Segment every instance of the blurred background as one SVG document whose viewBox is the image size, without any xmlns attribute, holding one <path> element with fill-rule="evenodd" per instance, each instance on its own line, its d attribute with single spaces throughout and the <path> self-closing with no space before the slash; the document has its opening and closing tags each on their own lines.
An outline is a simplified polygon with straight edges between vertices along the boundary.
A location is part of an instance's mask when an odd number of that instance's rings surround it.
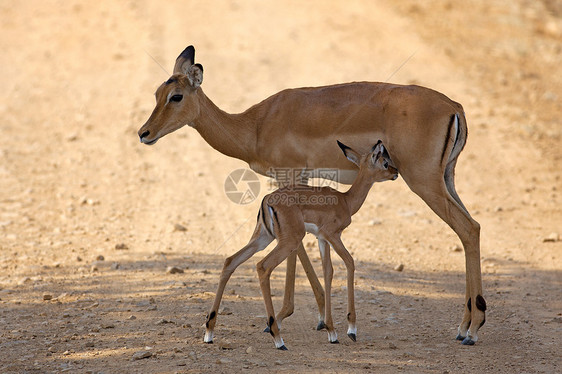
<svg viewBox="0 0 562 374">
<path fill-rule="evenodd" d="M 0 372 L 116 368 L 136 350 L 148 345 L 161 352 L 142 366 L 132 361 L 130 370 L 174 372 L 180 363 L 221 370 L 244 365 L 256 371 L 271 352 L 269 338 L 258 333 L 262 320 L 249 327 L 246 313 L 256 318 L 263 312 L 252 259 L 239 270 L 249 283 L 236 283 L 229 308 L 239 312 L 224 317 L 230 327 L 218 326 L 235 347 L 221 352 L 222 363 L 213 358 L 217 353 L 200 344 L 203 319 L 224 258 L 242 247 L 251 235 L 258 202 L 242 206 L 232 203 L 224 193 L 224 182 L 231 171 L 248 166 L 216 152 L 192 129 L 184 127 L 149 147 L 140 144 L 136 132 L 153 111 L 155 89 L 170 76 L 176 56 L 191 43 L 205 72 L 202 88 L 211 100 L 226 112 L 237 113 L 285 88 L 324 85 L 353 81 L 374 81 L 424 85 L 442 92 L 466 108 L 470 137 L 457 165 L 457 189 L 466 206 L 482 227 L 482 259 L 486 297 L 492 308 L 479 345 L 469 353 L 452 342 L 461 314 L 464 291 L 464 257 L 457 237 L 400 181 L 377 185 L 343 238 L 357 260 L 360 309 L 375 314 L 360 322 L 364 331 L 361 345 L 342 344 L 342 357 L 335 358 L 318 332 L 310 343 L 316 307 L 302 271 L 297 282 L 297 310 L 293 319 L 306 327 L 287 325 L 293 356 L 279 356 L 279 370 L 360 370 L 438 372 L 472 365 L 476 372 L 507 369 L 512 362 L 523 372 L 554 372 L 560 369 L 553 348 L 561 326 L 559 293 L 562 280 L 561 138 L 562 74 L 562 2 L 558 1 L 312 1 L 225 1 L 181 1 L 40 1 L 0 1 L 0 130 L 0 330 Z M 163 336 L 149 328 L 159 317 L 177 321 Z M 319 267 L 315 238 L 306 237 L 309 253 Z M 158 313 L 138 305 L 151 298 L 159 305 Z M 173 264 L 186 272 L 173 278 L 165 270 Z M 341 262 L 336 261 L 337 282 L 345 283 Z M 279 271 L 277 298 L 281 296 L 283 277 Z M 257 353 L 242 357 L 250 343 Z M 345 303 L 345 292 L 339 292 L 338 302 Z M 392 312 L 400 328 L 387 319 Z M 139 319 L 125 321 L 134 312 Z M 402 263 L 404 272 L 392 270 Z"/>
</svg>

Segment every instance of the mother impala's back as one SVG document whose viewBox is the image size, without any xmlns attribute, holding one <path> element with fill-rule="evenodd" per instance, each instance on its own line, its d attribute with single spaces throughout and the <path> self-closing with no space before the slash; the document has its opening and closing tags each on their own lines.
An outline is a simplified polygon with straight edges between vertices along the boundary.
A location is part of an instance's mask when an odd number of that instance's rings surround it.
<svg viewBox="0 0 562 374">
<path fill-rule="evenodd" d="M 480 261 L 479 224 L 473 220 L 456 193 L 454 186 L 454 168 L 459 154 L 466 143 L 467 127 L 462 106 L 440 93 L 424 87 L 362 82 L 312 88 L 288 89 L 270 97 L 239 114 L 229 114 L 219 109 L 202 91 L 203 66 L 194 63 L 194 48 L 190 45 L 177 58 L 172 77 L 158 88 L 156 95 L 157 104 L 151 116 L 138 132 L 142 143 L 153 144 L 161 137 L 186 125 L 194 127 L 210 145 L 222 153 L 246 161 L 253 170 L 263 175 L 277 168 L 310 169 L 314 171 L 323 168 L 337 169 L 340 183 L 351 183 L 357 173 L 337 150 L 336 138 L 362 153 L 366 153 L 374 142 L 380 139 L 385 144 L 394 164 L 410 188 L 417 194 L 457 233 L 465 248 L 467 275 L 464 315 L 457 337 L 465 344 L 475 344 L 479 327 L 484 323 L 486 305 L 482 295 Z"/>
</svg>

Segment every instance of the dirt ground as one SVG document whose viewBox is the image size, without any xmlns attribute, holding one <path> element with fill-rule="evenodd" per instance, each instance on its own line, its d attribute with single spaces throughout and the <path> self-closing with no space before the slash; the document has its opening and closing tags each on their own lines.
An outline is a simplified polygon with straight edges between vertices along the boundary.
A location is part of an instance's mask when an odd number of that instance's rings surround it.
<svg viewBox="0 0 562 374">
<path fill-rule="evenodd" d="M 558 1 L 387 1 L 166 1 L 0 1 L 0 96 L 0 373 L 137 373 L 258 372 L 551 373 L 562 372 L 560 351 L 562 331 L 562 119 L 562 4 Z M 196 60 L 205 66 L 204 92 L 227 112 L 239 112 L 284 88 L 364 80 L 421 84 L 439 90 L 465 106 L 470 135 L 457 167 L 457 185 L 460 196 L 482 228 L 481 236 L 484 295 L 488 304 L 487 320 L 475 346 L 461 346 L 455 338 L 464 299 L 464 257 L 457 238 L 401 180 L 377 184 L 343 238 L 357 261 L 358 342 L 345 338 L 345 269 L 335 255 L 334 312 L 341 344 L 329 345 L 325 331 L 315 332 L 317 308 L 302 268 L 298 268 L 296 311 L 283 325 L 283 336 L 289 351 L 276 351 L 270 336 L 263 333 L 265 314 L 254 266 L 261 254 L 239 268 L 228 285 L 212 346 L 203 343 L 205 315 L 211 304 L 223 259 L 243 246 L 251 235 L 258 204 L 236 205 L 225 196 L 224 182 L 230 172 L 248 165 L 215 152 L 194 130 L 186 127 L 148 147 L 139 143 L 136 133 L 153 109 L 155 88 L 168 77 L 177 55 L 189 44 L 196 45 Z M 282 264 L 273 276 L 274 301 L 279 309 L 285 273 Z M 306 237 L 308 251 L 320 275 L 319 253 L 313 237 Z M 134 354 L 145 351 L 152 357 L 134 360 Z M 262 178 L 260 198 L 268 189 L 267 179 Z M 168 266 L 178 267 L 183 273 L 167 273 Z"/>
</svg>

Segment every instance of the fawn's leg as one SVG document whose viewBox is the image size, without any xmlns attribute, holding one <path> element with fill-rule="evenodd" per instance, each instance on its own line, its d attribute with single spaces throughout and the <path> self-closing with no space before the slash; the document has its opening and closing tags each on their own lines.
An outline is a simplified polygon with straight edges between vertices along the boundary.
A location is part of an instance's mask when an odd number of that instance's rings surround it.
<svg viewBox="0 0 562 374">
<path fill-rule="evenodd" d="M 318 241 L 322 261 L 322 265 L 325 285 L 325 326 L 328 332 L 328 338 L 330 343 L 339 343 L 335 329 L 333 324 L 331 302 L 331 287 L 333 276 L 333 268 L 330 253 L 330 245 L 326 240 L 319 238 Z"/>
<path fill-rule="evenodd" d="M 273 270 L 293 252 L 297 250 L 300 241 L 302 237 L 297 240 L 285 240 L 281 238 L 278 238 L 279 241 L 276 247 L 263 259 L 257 264 L 257 270 L 260 282 L 260 286 L 264 300 L 268 321 L 268 326 L 275 343 L 276 348 L 283 350 L 287 350 L 287 349 L 280 334 L 278 326 L 275 320 L 275 316 L 273 304 L 271 296 L 270 277 Z"/>
<path fill-rule="evenodd" d="M 251 257 L 257 252 L 264 249 L 274 239 L 264 230 L 263 230 L 259 222 L 258 222 L 253 236 L 248 244 L 236 253 L 225 260 L 213 305 L 207 316 L 206 325 L 206 330 L 204 338 L 204 342 L 209 343 L 213 342 L 214 329 L 216 322 L 218 311 L 225 287 L 232 274 L 239 265 L 243 263 Z"/>
<path fill-rule="evenodd" d="M 330 243 L 338 255 L 341 257 L 345 264 L 347 269 L 347 284 L 348 300 L 347 311 L 348 329 L 347 333 L 350 339 L 356 341 L 357 334 L 356 321 L 356 313 L 354 299 L 354 272 L 355 270 L 354 261 L 352 257 L 345 247 L 341 239 L 339 234 L 330 238 Z"/>
<path fill-rule="evenodd" d="M 325 313 L 324 308 L 324 291 L 320 283 L 304 247 L 301 243 L 296 253 L 291 253 L 287 260 L 287 266 L 283 304 L 281 309 L 276 316 L 279 329 L 283 320 L 291 315 L 294 311 L 294 298 L 295 288 L 296 266 L 296 257 L 298 256 L 304 269 L 314 294 L 318 306 L 319 314 L 319 321 L 317 326 L 317 330 L 325 329 L 324 318 Z M 265 328 L 264 332 L 269 332 L 269 327 Z"/>
</svg>

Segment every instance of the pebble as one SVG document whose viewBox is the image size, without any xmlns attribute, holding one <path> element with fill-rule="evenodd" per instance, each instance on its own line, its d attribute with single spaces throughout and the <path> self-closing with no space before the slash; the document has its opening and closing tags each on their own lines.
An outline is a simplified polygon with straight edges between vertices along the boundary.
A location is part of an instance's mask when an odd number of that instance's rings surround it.
<svg viewBox="0 0 562 374">
<path fill-rule="evenodd" d="M 368 223 L 369 226 L 381 225 L 383 221 L 374 219 L 372 221 L 371 219 Z"/>
<path fill-rule="evenodd" d="M 124 243 L 118 243 L 120 244 L 116 244 L 115 247 L 116 250 L 126 250 L 130 248 Z"/>
<path fill-rule="evenodd" d="M 219 315 L 231 315 L 232 313 L 232 312 L 229 307 L 224 307 L 219 310 Z"/>
<path fill-rule="evenodd" d="M 544 237 L 542 241 L 545 242 L 555 242 L 560 241 L 560 237 L 558 233 L 553 232 L 546 237 Z"/>
<path fill-rule="evenodd" d="M 48 300 L 52 300 L 53 296 L 54 295 L 46 293 L 44 294 L 43 295 L 43 300 L 48 301 Z"/>
<path fill-rule="evenodd" d="M 120 269 L 121 266 L 120 263 L 116 262 L 114 262 L 111 264 L 111 268 L 112 270 L 116 270 Z"/>
<path fill-rule="evenodd" d="M 232 350 L 234 349 L 234 345 L 232 343 L 228 342 L 220 342 L 218 346 L 220 350 Z"/>
<path fill-rule="evenodd" d="M 19 280 L 18 284 L 21 285 L 27 284 L 32 282 L 31 278 L 29 277 L 25 277 Z"/>
<path fill-rule="evenodd" d="M 85 309 L 89 309 L 94 308 L 99 306 L 99 303 L 98 302 L 94 302 L 94 303 L 86 307 L 85 308 Z"/>
<path fill-rule="evenodd" d="M 139 352 L 135 352 L 132 357 L 132 360 L 138 360 L 142 359 L 149 358 L 152 356 L 152 352 L 148 351 L 137 351 Z"/>
<path fill-rule="evenodd" d="M 178 267 L 174 266 L 168 266 L 166 270 L 166 273 L 171 274 L 179 274 L 184 273 L 184 270 Z"/>
<path fill-rule="evenodd" d="M 451 251 L 456 252 L 460 252 L 462 251 L 462 247 L 458 244 L 456 244 L 450 247 L 450 249 Z"/>
<path fill-rule="evenodd" d="M 399 272 L 403 271 L 404 267 L 404 264 L 400 264 L 396 266 L 395 265 L 394 270 Z"/>
<path fill-rule="evenodd" d="M 399 212 L 398 210 L 398 215 L 402 216 L 403 217 L 412 217 L 417 215 L 417 212 L 413 210 L 400 210 Z"/>
<path fill-rule="evenodd" d="M 156 325 L 160 325 L 174 323 L 174 322 L 169 320 L 163 319 L 161 319 L 156 322 Z"/>
<path fill-rule="evenodd" d="M 105 259 L 103 255 L 98 255 L 96 258 L 97 261 L 104 261 Z"/>
<path fill-rule="evenodd" d="M 250 346 L 246 349 L 246 353 L 249 354 L 251 354 L 255 352 L 255 349 L 251 346 Z"/>
<path fill-rule="evenodd" d="M 174 231 L 177 231 L 184 232 L 188 230 L 187 227 L 184 226 L 180 224 L 176 223 L 174 226 Z"/>
<path fill-rule="evenodd" d="M 137 317 L 133 315 L 131 315 L 126 319 L 131 320 L 135 320 Z"/>
</svg>

